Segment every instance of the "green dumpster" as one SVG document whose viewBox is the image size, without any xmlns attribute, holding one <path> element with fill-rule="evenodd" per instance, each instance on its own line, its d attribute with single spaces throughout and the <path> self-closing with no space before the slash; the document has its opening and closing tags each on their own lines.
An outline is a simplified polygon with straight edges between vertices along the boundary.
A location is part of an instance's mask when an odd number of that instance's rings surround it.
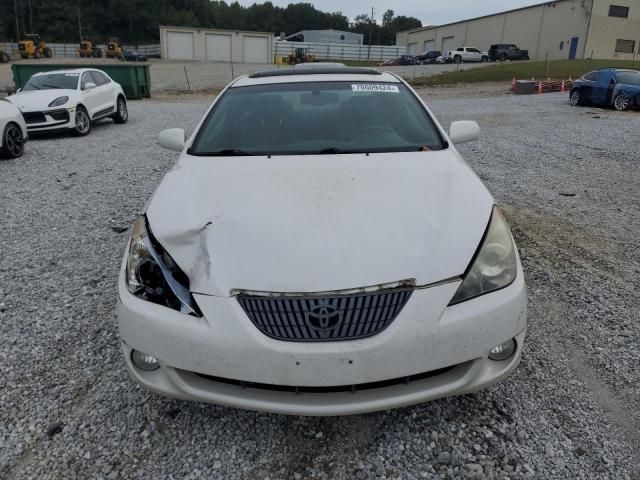
<svg viewBox="0 0 640 480">
<path fill-rule="evenodd" d="M 36 63 L 27 63 L 19 62 L 12 65 L 13 76 L 16 89 L 22 88 L 33 74 L 46 71 L 82 68 L 93 68 L 101 70 L 108 74 L 111 78 L 122 86 L 126 96 L 130 99 L 150 97 L 150 91 L 151 85 L 149 64 L 139 63 L 101 64 L 92 65 L 84 64 L 58 64 Z"/>
</svg>

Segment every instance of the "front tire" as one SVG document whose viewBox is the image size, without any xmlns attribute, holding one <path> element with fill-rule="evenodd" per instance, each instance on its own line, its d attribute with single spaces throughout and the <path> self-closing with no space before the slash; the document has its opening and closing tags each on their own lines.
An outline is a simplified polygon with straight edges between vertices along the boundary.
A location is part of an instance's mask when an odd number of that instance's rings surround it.
<svg viewBox="0 0 640 480">
<path fill-rule="evenodd" d="M 481 63 L 485 63 L 489 61 L 489 58 L 487 56 L 483 56 L 481 59 Z"/>
<path fill-rule="evenodd" d="M 7 63 L 10 61 L 10 57 L 9 56 L 6 52 L 2 52 L 0 55 L 0 63 Z"/>
<path fill-rule="evenodd" d="M 15 123 L 9 123 L 4 130 L 2 140 L 2 147 L 0 147 L 0 154 L 3 158 L 12 159 L 22 157 L 24 150 L 24 137 L 21 128 Z"/>
<path fill-rule="evenodd" d="M 631 107 L 631 100 L 628 96 L 623 93 L 616 95 L 614 99 L 614 108 L 619 111 L 626 111 L 630 109 Z"/>
<path fill-rule="evenodd" d="M 53 54 L 52 50 L 48 47 L 47 46 L 44 50 L 44 56 L 47 58 L 52 58 Z"/>
<path fill-rule="evenodd" d="M 454 63 L 458 64 L 462 63 L 462 60 L 461 56 L 457 55 L 454 58 Z"/>
<path fill-rule="evenodd" d="M 76 108 L 75 117 L 75 126 L 72 131 L 75 136 L 85 136 L 89 134 L 92 127 L 91 120 L 88 113 L 84 107 L 80 106 Z"/>
<path fill-rule="evenodd" d="M 580 92 L 579 89 L 575 89 L 571 91 L 569 103 L 573 106 L 580 106 L 584 105 L 584 101 Z"/>
<path fill-rule="evenodd" d="M 115 124 L 123 124 L 127 122 L 128 118 L 128 109 L 126 101 L 122 96 L 119 96 L 116 105 L 116 112 L 113 117 Z"/>
</svg>

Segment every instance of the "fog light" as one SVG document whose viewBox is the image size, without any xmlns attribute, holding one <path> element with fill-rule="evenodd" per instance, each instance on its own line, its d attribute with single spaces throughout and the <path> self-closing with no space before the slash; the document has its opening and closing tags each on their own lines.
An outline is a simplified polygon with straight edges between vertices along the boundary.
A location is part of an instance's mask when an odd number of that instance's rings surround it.
<svg viewBox="0 0 640 480">
<path fill-rule="evenodd" d="M 491 349 L 489 355 L 489 359 L 496 361 L 501 361 L 506 359 L 510 357 L 515 352 L 516 348 L 516 343 L 514 339 L 508 341 L 498 345 Z"/>
<path fill-rule="evenodd" d="M 139 369 L 146 371 L 153 371 L 159 368 L 159 364 L 156 358 L 148 354 L 134 350 L 133 350 L 131 354 L 131 359 L 133 364 Z"/>
</svg>

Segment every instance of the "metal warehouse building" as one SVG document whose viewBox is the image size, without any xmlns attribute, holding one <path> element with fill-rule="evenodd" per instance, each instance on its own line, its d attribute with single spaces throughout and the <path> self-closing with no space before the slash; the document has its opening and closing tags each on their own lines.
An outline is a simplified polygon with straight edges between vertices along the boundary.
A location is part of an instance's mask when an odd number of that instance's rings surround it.
<svg viewBox="0 0 640 480">
<path fill-rule="evenodd" d="M 415 54 L 430 50 L 439 50 L 446 52 L 462 46 L 472 46 L 487 51 L 491 45 L 500 43 L 515 44 L 522 49 L 528 49 L 531 60 L 557 59 L 591 58 L 602 59 L 630 59 L 640 58 L 640 0 L 559 0 L 439 26 L 434 26 L 399 32 L 396 41 L 397 45 L 406 45 L 410 54 Z"/>
<path fill-rule="evenodd" d="M 329 29 L 327 30 L 304 30 L 288 36 L 283 40 L 292 41 L 297 41 L 317 43 L 330 44 L 362 45 L 364 35 L 350 32 Z"/>
<path fill-rule="evenodd" d="M 274 35 L 270 33 L 188 28 L 161 26 L 160 31 L 161 54 L 163 59 L 176 60 L 188 60 L 245 63 L 273 63 L 273 53 Z"/>
</svg>

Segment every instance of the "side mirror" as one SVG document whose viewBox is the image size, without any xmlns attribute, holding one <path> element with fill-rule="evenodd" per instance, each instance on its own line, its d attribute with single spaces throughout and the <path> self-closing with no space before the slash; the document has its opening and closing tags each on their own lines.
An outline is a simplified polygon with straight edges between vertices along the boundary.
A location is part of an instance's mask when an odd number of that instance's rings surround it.
<svg viewBox="0 0 640 480">
<path fill-rule="evenodd" d="M 96 88 L 96 84 L 92 82 L 87 82 L 84 86 L 84 90 L 90 90 L 94 88 Z"/>
<path fill-rule="evenodd" d="M 474 141 L 478 139 L 480 135 L 480 126 L 474 121 L 453 121 L 450 126 L 449 135 L 450 141 L 454 144 L 459 144 Z"/>
<path fill-rule="evenodd" d="M 184 129 L 178 128 L 172 128 L 162 131 L 159 135 L 159 144 L 164 148 L 175 151 L 180 152 L 184 149 L 185 143 L 185 133 Z"/>
<path fill-rule="evenodd" d="M 20 93 L 22 90 L 22 88 L 18 88 L 16 91 L 16 93 Z"/>
</svg>

